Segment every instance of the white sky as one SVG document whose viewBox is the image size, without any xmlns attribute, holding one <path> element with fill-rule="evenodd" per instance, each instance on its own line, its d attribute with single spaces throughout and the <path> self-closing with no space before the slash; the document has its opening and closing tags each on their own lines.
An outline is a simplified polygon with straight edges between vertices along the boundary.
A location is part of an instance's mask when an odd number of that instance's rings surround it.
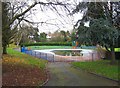
<svg viewBox="0 0 120 88">
<path fill-rule="evenodd" d="M 39 24 L 38 26 L 40 33 L 43 32 L 47 32 L 45 33 L 52 32 L 52 33 L 59 29 L 60 30 L 62 30 L 67 31 L 67 30 L 71 31 L 73 29 L 73 25 L 79 20 L 77 19 L 81 19 L 82 18 L 82 14 L 80 13 L 74 14 L 74 16 L 67 15 L 69 14 L 67 13 L 63 10 L 59 9 L 61 8 L 56 8 L 60 11 L 58 12 L 62 15 L 62 19 L 56 12 L 55 10 L 53 13 L 53 11 L 46 7 L 46 8 L 43 9 L 47 9 L 43 11 L 42 12 L 39 5 L 37 5 L 32 9 L 38 9 L 34 11 L 34 15 L 29 16 L 29 17 L 28 19 L 35 22 L 44 22 L 51 23 L 49 24 L 41 24 L 43 25 Z M 74 0 L 67 0 L 69 2 L 73 4 L 77 4 L 72 1 Z M 76 1 L 77 3 L 82 0 L 75 0 L 73 1 Z M 50 25 L 53 24 L 57 24 L 57 26 L 54 25 Z M 59 0 L 62 1 L 66 1 L 66 0 Z"/>
<path fill-rule="evenodd" d="M 68 12 L 66 15 L 66 11 L 64 11 L 59 8 L 57 8 L 59 12 L 62 16 L 62 19 L 58 14 L 57 15 L 55 10 L 53 13 L 53 11 L 46 7 L 46 8 L 44 7 L 42 8 L 46 10 L 42 11 L 41 10 L 39 5 L 36 5 L 34 9 L 36 8 L 37 10 L 35 11 L 35 15 L 32 15 L 29 19 L 35 22 L 46 22 L 51 24 L 41 24 L 43 25 L 39 24 L 38 26 L 40 34 L 42 32 L 47 32 L 45 33 L 52 32 L 52 33 L 59 29 L 60 30 L 69 31 L 73 30 L 73 24 L 74 26 L 76 22 L 80 19 L 81 19 L 83 14 L 81 13 L 74 14 L 73 16 L 68 15 Z M 68 3 L 73 4 L 71 8 L 72 9 L 74 8 L 75 10 L 75 7 L 79 2 L 84 1 L 84 2 L 86 1 L 90 1 L 90 0 L 36 0 L 39 1 L 45 2 L 48 1 L 54 1 L 52 2 L 57 1 L 64 3 Z M 86 25 L 84 26 L 89 26 L 89 22 L 88 22 L 84 24 Z M 95 2 L 93 1 L 98 1 L 98 2 L 102 0 L 91 0 L 92 1 Z M 57 26 L 53 25 L 49 25 L 52 24 L 57 24 Z"/>
<path fill-rule="evenodd" d="M 33 9 L 37 9 L 34 11 L 34 15 L 29 16 L 29 18 L 28 19 L 35 22 L 46 22 L 49 24 L 41 24 L 37 25 L 40 33 L 42 32 L 46 32 L 46 33 L 50 32 L 52 33 L 59 29 L 60 30 L 69 31 L 73 30 L 73 25 L 75 25 L 78 20 L 81 19 L 82 19 L 83 13 L 77 13 L 72 16 L 68 15 L 68 13 L 66 13 L 66 11 L 60 9 L 60 7 L 57 7 L 58 12 L 63 16 L 61 17 L 55 12 L 57 11 L 52 11 L 50 8 L 46 7 L 42 6 L 44 7 L 42 7 L 44 11 L 41 11 L 40 5 L 36 5 Z M 38 1 L 45 2 L 52 1 L 50 2 L 58 1 L 63 3 L 67 3 L 72 4 L 70 12 L 71 11 L 74 9 L 75 9 L 76 5 L 78 5 L 79 2 L 84 1 L 84 2 L 89 1 L 93 1 L 91 2 L 98 1 L 96 2 L 102 1 L 100 0 L 35 0 Z M 32 3 L 29 2 L 34 1 L 32 0 L 26 0 L 29 3 L 32 4 Z M 89 26 L 89 22 L 88 22 L 84 24 L 86 25 L 84 26 Z M 52 25 L 50 24 L 55 24 L 58 26 Z M 103 1 L 107 1 L 109 0 L 101 0 Z M 25 1 L 25 0 L 22 0 L 24 1 Z"/>
</svg>

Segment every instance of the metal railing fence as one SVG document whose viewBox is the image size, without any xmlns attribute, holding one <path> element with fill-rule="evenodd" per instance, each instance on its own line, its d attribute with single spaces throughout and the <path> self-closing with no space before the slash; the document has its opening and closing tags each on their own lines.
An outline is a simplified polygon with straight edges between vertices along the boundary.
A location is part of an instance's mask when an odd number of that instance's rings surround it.
<svg viewBox="0 0 120 88">
<path fill-rule="evenodd" d="M 91 53 L 83 53 L 83 55 L 81 56 L 68 56 L 56 55 L 52 54 L 45 52 L 47 53 L 43 52 L 40 52 L 32 50 L 25 49 L 23 53 L 24 53 L 34 56 L 38 58 L 40 58 L 53 62 L 65 62 L 78 61 L 94 61 L 100 59 L 98 53 L 97 52 Z"/>
</svg>

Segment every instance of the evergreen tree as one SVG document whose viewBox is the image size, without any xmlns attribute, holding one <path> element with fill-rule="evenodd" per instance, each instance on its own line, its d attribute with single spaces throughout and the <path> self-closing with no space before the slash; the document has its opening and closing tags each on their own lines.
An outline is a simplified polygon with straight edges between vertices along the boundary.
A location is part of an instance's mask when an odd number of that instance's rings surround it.
<svg viewBox="0 0 120 88">
<path fill-rule="evenodd" d="M 76 28 L 79 33 L 78 32 L 79 36 L 79 40 L 81 40 L 83 42 L 88 42 L 92 44 L 96 44 L 98 43 L 103 46 L 108 50 L 108 48 L 110 48 L 111 54 L 112 55 L 111 58 L 111 62 L 114 63 L 115 59 L 115 53 L 114 48 L 118 45 L 118 41 L 117 41 L 120 35 L 119 36 L 120 31 L 119 30 L 118 19 L 116 21 L 116 18 L 120 18 L 119 17 L 118 12 L 120 9 L 118 4 L 120 3 L 120 2 L 115 2 L 117 3 L 112 2 L 108 3 L 110 2 L 80 2 L 77 6 L 75 10 L 72 12 L 75 13 L 80 11 L 84 11 L 84 14 L 82 19 L 77 22 L 75 26 L 77 26 Z M 86 21 L 90 21 L 89 27 L 84 27 L 84 22 L 88 22 Z M 116 13 L 117 15 L 114 14 Z"/>
</svg>

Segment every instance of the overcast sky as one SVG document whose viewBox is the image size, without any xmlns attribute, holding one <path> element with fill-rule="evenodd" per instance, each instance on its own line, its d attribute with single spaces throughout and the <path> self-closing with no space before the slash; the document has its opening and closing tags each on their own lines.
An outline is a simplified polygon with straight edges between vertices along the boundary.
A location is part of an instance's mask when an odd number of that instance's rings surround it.
<svg viewBox="0 0 120 88">
<path fill-rule="evenodd" d="M 69 15 L 68 11 L 64 10 L 61 5 L 61 7 L 58 7 L 60 6 L 56 7 L 57 11 L 54 10 L 53 12 L 53 8 L 51 11 L 50 7 L 46 6 L 39 7 L 41 6 L 39 4 L 37 5 L 30 11 L 25 15 L 28 16 L 27 19 L 32 22 L 45 22 L 45 23 L 37 25 L 34 25 L 34 27 L 38 27 L 40 33 L 43 32 L 47 32 L 45 33 L 52 32 L 52 33 L 55 32 L 57 30 L 61 30 L 68 31 L 66 30 L 70 31 L 73 30 L 73 25 L 75 25 L 78 20 L 82 19 L 83 15 L 84 14 L 79 12 L 71 16 L 72 15 Z M 71 13 L 72 11 L 72 10 L 76 8 L 76 4 L 77 6 L 79 2 L 83 1 L 85 2 L 90 0 L 37 0 L 35 1 L 48 2 L 50 2 L 48 1 L 53 2 L 58 1 L 64 3 L 64 4 L 68 3 L 70 4 L 69 9 Z M 27 2 L 27 4 L 31 5 L 34 0 L 17 0 L 18 1 L 23 2 L 21 1 L 26 2 Z M 14 4 L 17 4 L 17 2 L 15 2 L 15 0 L 5 0 L 8 1 L 14 2 Z M 92 2 L 95 1 L 101 1 L 99 0 L 91 0 Z M 86 26 L 90 25 L 89 24 L 89 23 L 90 22 L 86 23 Z M 24 10 L 27 8 L 21 8 Z M 31 12 L 33 13 L 35 14 L 31 14 Z M 108 1 L 108 0 L 104 0 L 106 1 Z M 59 14 L 57 12 L 58 10 Z M 103 0 L 101 0 L 103 1 L 105 1 Z M 116 1 L 118 0 L 114 0 Z"/>
<path fill-rule="evenodd" d="M 42 7 L 43 9 L 43 11 L 41 11 L 40 5 L 36 5 L 35 8 L 32 9 L 36 9 L 34 13 L 34 15 L 30 15 L 30 17 L 28 19 L 35 22 L 46 22 L 46 24 L 41 24 L 37 25 L 41 34 L 41 32 L 47 32 L 45 33 L 52 32 L 52 33 L 59 29 L 60 30 L 65 30 L 65 31 L 69 30 L 69 31 L 73 30 L 73 25 L 75 25 L 75 24 L 78 20 L 82 18 L 83 14 L 84 13 L 80 13 L 80 12 L 73 15 L 74 16 L 67 15 L 70 14 L 66 11 L 58 7 L 57 8 L 58 12 L 62 15 L 58 15 L 56 11 L 52 11 L 50 8 L 46 7 Z M 87 1 L 91 1 L 89 0 L 37 0 L 40 1 L 45 2 L 49 1 L 53 2 L 51 1 L 58 1 L 63 3 L 67 3 L 71 4 L 70 8 L 71 7 L 70 11 L 71 11 L 76 8 L 74 7 L 79 4 L 78 3 L 82 1 L 86 2 Z M 97 1 L 95 2 L 100 2 L 101 0 L 91 0 L 92 2 Z M 88 26 L 89 24 L 89 22 L 84 25 Z M 102 0 L 104 2 L 109 1 L 107 0 Z M 113 1 L 117 1 L 119 0 L 115 0 Z"/>
<path fill-rule="evenodd" d="M 67 31 L 67 30 L 71 31 L 73 29 L 73 25 L 79 20 L 77 19 L 81 19 L 83 14 L 81 13 L 74 14 L 73 16 L 70 16 L 68 12 L 64 10 L 59 7 L 57 7 L 58 11 L 60 14 L 60 16 L 56 11 L 52 11 L 50 8 L 46 7 L 43 7 L 43 11 L 41 11 L 40 5 L 36 5 L 33 9 L 37 9 L 34 11 L 34 15 L 30 15 L 27 19 L 28 19 L 35 22 L 45 22 L 47 23 L 39 24 L 38 26 L 40 33 L 43 32 L 47 32 L 45 33 L 51 32 L 53 33 L 54 32 L 59 29 L 59 30 L 63 30 Z M 68 1 L 65 3 L 69 3 L 68 2 L 72 4 L 74 4 L 73 6 L 71 6 L 71 10 L 72 9 L 76 7 L 74 6 L 76 3 L 77 5 L 79 1 L 82 1 L 80 0 L 59 0 L 62 1 Z"/>
</svg>

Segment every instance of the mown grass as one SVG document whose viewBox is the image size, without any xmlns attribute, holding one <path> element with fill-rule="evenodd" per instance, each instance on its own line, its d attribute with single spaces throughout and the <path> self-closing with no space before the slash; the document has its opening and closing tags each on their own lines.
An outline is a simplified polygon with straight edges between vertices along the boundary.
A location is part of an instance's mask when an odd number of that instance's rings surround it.
<svg viewBox="0 0 120 88">
<path fill-rule="evenodd" d="M 72 62 L 72 65 L 81 69 L 83 69 L 89 72 L 92 72 L 106 77 L 117 80 L 119 79 L 118 76 L 119 73 L 120 75 L 120 71 L 118 69 L 118 63 L 115 65 L 110 65 L 110 61 L 108 60 L 98 60 L 100 61 L 86 62 Z"/>
<path fill-rule="evenodd" d="M 44 69 L 45 68 L 45 64 L 48 62 L 46 60 L 40 59 L 34 57 L 20 52 L 16 51 L 11 48 L 9 48 L 7 49 L 8 55 L 11 55 L 9 56 L 13 57 L 19 60 L 24 60 L 25 63 L 29 65 L 36 66 Z M 10 61 L 12 61 L 11 59 Z"/>
<path fill-rule="evenodd" d="M 115 48 L 115 50 L 114 48 L 115 52 L 120 52 L 120 48 Z M 109 50 L 111 49 L 109 48 L 108 48 Z M 103 49 L 105 49 L 104 47 Z"/>
<path fill-rule="evenodd" d="M 115 48 L 115 52 L 120 52 L 120 48 Z"/>
<path fill-rule="evenodd" d="M 34 50 L 49 49 L 72 49 L 74 47 L 70 46 L 28 46 L 27 48 Z M 94 50 L 94 48 L 87 47 L 83 47 L 82 49 L 92 49 Z M 81 49 L 81 48 L 82 47 L 77 47 L 77 49 Z"/>
<path fill-rule="evenodd" d="M 33 50 L 37 50 L 46 49 L 66 49 L 64 48 L 69 49 L 73 47 L 71 46 L 31 46 L 27 47 Z"/>
</svg>

